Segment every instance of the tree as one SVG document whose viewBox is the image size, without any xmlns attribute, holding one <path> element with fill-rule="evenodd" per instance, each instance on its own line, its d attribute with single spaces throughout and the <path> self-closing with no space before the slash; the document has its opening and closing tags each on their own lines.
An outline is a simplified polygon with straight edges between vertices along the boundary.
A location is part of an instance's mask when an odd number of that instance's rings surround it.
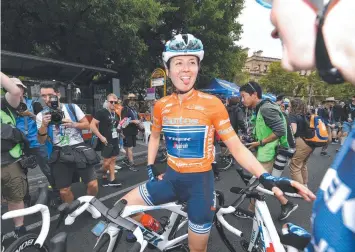
<svg viewBox="0 0 355 252">
<path fill-rule="evenodd" d="M 300 96 L 304 94 L 304 89 L 307 83 L 307 79 L 296 72 L 288 72 L 282 68 L 280 62 L 274 62 L 270 64 L 269 71 L 266 76 L 263 76 L 259 81 L 265 92 L 269 92 L 275 94 L 284 94 L 290 96 Z"/>
<path fill-rule="evenodd" d="M 165 42 L 177 33 L 192 33 L 203 41 L 206 53 L 203 62 L 199 82 L 202 86 L 208 83 L 213 77 L 217 77 L 232 80 L 236 72 L 240 70 L 242 66 L 239 47 L 235 46 L 233 42 L 238 40 L 242 29 L 241 25 L 235 22 L 243 6 L 243 0 L 109 0 L 105 1 L 93 0 L 77 0 L 45 1 L 41 0 L 25 1 L 18 1 L 4 0 L 2 4 L 2 49 L 47 57 L 101 67 L 108 67 L 118 72 L 123 87 L 139 89 L 148 87 L 150 75 L 154 68 L 162 66 L 161 55 Z"/>
<path fill-rule="evenodd" d="M 349 83 L 346 83 L 338 85 L 330 85 L 321 80 L 321 79 L 316 71 L 311 72 L 309 75 L 302 76 L 297 72 L 288 72 L 282 68 L 280 62 L 275 62 L 270 65 L 269 71 L 266 76 L 262 77 L 259 82 L 263 88 L 263 92 L 270 92 L 274 94 L 284 94 L 291 97 L 305 97 L 308 104 L 315 104 L 323 100 L 327 97 L 334 97 L 339 100 L 344 100 L 348 99 L 353 95 L 355 95 L 355 91 Z"/>
</svg>

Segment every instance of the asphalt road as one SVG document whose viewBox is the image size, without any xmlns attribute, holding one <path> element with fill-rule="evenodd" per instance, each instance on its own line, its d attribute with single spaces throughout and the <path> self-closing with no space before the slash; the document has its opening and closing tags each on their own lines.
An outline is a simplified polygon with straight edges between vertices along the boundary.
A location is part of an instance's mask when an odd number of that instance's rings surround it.
<svg viewBox="0 0 355 252">
<path fill-rule="evenodd" d="M 73 225 L 61 227 L 57 232 L 61 231 L 65 231 L 69 233 L 68 240 L 68 251 L 91 251 L 96 241 L 96 237 L 90 231 L 98 221 L 92 219 L 88 213 L 84 213 L 76 221 Z M 98 196 L 107 207 L 111 206 L 123 195 L 138 184 L 144 182 L 147 178 L 144 164 L 141 164 L 138 172 L 132 172 L 127 169 L 119 170 L 118 177 L 124 185 L 120 188 L 116 188 L 100 187 Z M 292 222 L 305 228 L 306 230 L 311 231 L 311 225 L 310 221 L 312 204 L 306 202 L 301 199 L 292 198 L 291 200 L 299 204 L 299 208 L 284 222 L 278 222 L 277 218 L 280 212 L 280 205 L 273 197 L 267 197 L 267 203 L 277 229 L 280 230 L 283 223 L 288 222 Z M 309 160 L 308 166 L 309 170 L 309 187 L 314 193 L 318 188 L 321 180 L 335 155 L 335 149 L 340 146 L 332 144 L 329 148 L 330 157 L 321 157 L 319 148 L 313 153 Z M 242 187 L 244 185 L 233 167 L 228 170 L 221 173 L 221 181 L 215 182 L 216 189 L 223 191 L 226 199 L 226 204 L 233 202 L 237 197 L 228 190 L 233 186 L 238 186 Z M 249 238 L 252 225 L 252 220 L 240 220 L 232 216 L 226 216 L 226 220 L 232 225 L 243 231 L 246 238 Z M 228 251 L 219 237 L 215 228 L 212 228 L 208 248 L 208 252 L 221 252 Z M 31 232 L 39 232 L 40 228 L 40 216 L 26 216 L 25 223 L 28 229 L 32 229 Z M 85 194 L 85 187 L 79 183 L 72 186 L 76 198 Z M 2 221 L 2 233 L 5 234 L 12 231 L 12 220 Z M 229 239 L 235 247 L 236 251 L 243 251 L 239 244 L 241 239 L 228 234 Z M 125 240 L 125 232 L 116 251 L 127 251 L 130 246 Z M 159 212 L 153 212 L 152 215 L 159 219 L 159 217 L 169 215 L 167 211 L 161 211 Z M 58 212 L 51 208 L 51 215 L 54 219 Z M 52 236 L 55 222 L 57 221 L 52 221 L 50 237 Z M 287 168 L 283 175 L 289 177 L 289 172 Z M 163 170 L 166 166 L 162 164 L 157 166 Z M 10 238 L 5 241 L 5 245 L 12 239 Z M 248 206 L 248 202 L 243 202 L 244 206 Z M 148 249 L 145 251 L 158 251 Z"/>
</svg>

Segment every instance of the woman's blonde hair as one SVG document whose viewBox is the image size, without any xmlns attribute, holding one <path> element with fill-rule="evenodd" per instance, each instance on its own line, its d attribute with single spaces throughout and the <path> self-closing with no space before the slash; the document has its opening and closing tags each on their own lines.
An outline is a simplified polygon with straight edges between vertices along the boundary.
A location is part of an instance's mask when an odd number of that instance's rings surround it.
<svg viewBox="0 0 355 252">
<path fill-rule="evenodd" d="M 112 93 L 111 93 L 107 95 L 107 99 L 108 101 L 109 97 L 113 97 L 117 99 L 118 101 L 118 98 L 116 94 Z"/>
</svg>

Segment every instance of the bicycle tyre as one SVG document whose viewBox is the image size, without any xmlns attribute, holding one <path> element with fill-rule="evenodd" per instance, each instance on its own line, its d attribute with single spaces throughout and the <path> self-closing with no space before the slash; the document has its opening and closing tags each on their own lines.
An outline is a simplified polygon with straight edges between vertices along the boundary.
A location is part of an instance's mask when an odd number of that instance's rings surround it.
<svg viewBox="0 0 355 252">
<path fill-rule="evenodd" d="M 38 237 L 38 234 L 30 233 L 29 233 L 25 235 L 21 237 L 20 237 L 13 242 L 9 247 L 5 249 L 5 252 L 18 252 L 25 251 L 23 252 L 29 251 L 34 252 L 32 251 L 43 252 L 49 252 L 49 248 L 45 242 L 41 248 L 36 248 L 38 247 L 34 246 L 35 242 Z"/>
<path fill-rule="evenodd" d="M 229 156 L 228 157 L 224 157 L 219 163 L 218 161 L 218 164 L 222 165 L 217 168 L 220 171 L 227 171 L 233 164 L 233 158 Z"/>
</svg>

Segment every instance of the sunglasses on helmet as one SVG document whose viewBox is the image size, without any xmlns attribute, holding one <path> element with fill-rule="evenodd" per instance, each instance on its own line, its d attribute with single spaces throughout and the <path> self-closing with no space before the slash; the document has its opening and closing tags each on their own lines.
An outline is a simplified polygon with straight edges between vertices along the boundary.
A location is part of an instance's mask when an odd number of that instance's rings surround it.
<svg viewBox="0 0 355 252">
<path fill-rule="evenodd" d="M 194 38 L 195 39 L 188 39 L 187 41 L 187 45 L 184 39 L 177 39 L 175 38 L 171 40 L 169 44 L 166 45 L 166 51 L 185 51 L 183 50 L 190 51 L 198 51 L 203 50 L 203 46 L 202 42 L 198 39 Z M 189 36 L 187 35 L 181 35 L 184 36 Z"/>
</svg>

